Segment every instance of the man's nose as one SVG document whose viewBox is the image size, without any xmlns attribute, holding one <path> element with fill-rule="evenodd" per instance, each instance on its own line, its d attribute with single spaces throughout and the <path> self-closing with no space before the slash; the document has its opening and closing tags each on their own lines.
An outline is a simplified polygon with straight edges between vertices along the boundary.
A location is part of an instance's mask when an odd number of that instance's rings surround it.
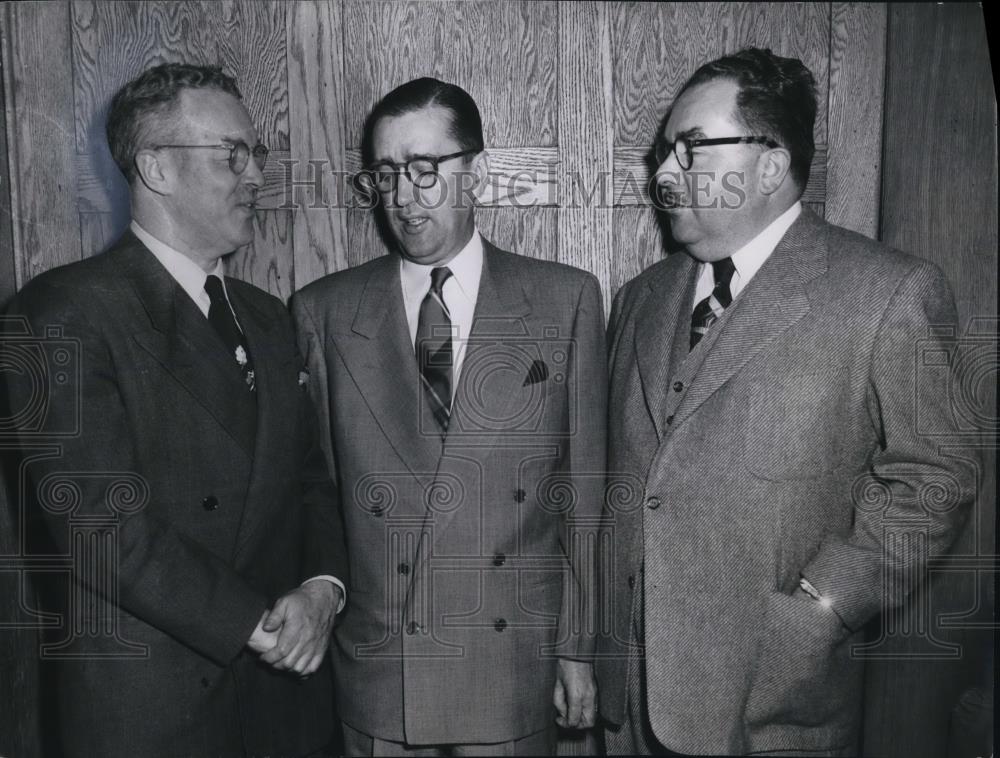
<svg viewBox="0 0 1000 758">
<path fill-rule="evenodd" d="M 262 169 L 251 156 L 241 177 L 242 182 L 250 185 L 257 190 L 265 184 L 265 177 Z"/>
<path fill-rule="evenodd" d="M 411 204 L 415 201 L 418 189 L 415 185 L 406 171 L 401 171 L 396 174 L 396 179 L 394 188 L 392 192 L 392 198 L 396 206 L 401 207 L 405 207 Z"/>
</svg>

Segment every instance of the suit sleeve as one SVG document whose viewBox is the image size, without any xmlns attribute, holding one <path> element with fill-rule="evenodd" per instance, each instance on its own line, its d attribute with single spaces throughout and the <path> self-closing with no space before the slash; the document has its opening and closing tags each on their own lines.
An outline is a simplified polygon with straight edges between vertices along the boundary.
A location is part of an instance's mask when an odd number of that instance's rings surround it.
<svg viewBox="0 0 1000 758">
<path fill-rule="evenodd" d="M 576 426 L 570 435 L 564 472 L 572 483 L 576 506 L 567 513 L 564 549 L 570 560 L 569 592 L 565 592 L 559 622 L 557 655 L 582 661 L 592 659 L 596 643 L 597 587 L 597 531 L 604 500 L 604 472 L 606 465 L 607 370 L 604 313 L 599 284 L 594 277 L 588 276 L 580 294 L 573 325 L 571 347 L 572 353 L 569 404 Z"/>
<path fill-rule="evenodd" d="M 335 480 L 329 423 L 329 407 L 327 401 L 327 376 L 325 360 L 321 347 L 322 341 L 313 319 L 301 296 L 293 296 L 291 306 L 295 324 L 299 353 L 304 357 L 308 392 L 304 393 L 305 423 L 309 437 L 309 449 L 305 460 L 304 486 L 306 563 L 303 575 L 308 579 L 321 576 L 334 577 L 342 584 L 346 592 L 349 587 L 349 566 L 345 534 L 339 500 L 339 491 Z"/>
<path fill-rule="evenodd" d="M 868 396 L 869 415 L 878 438 L 868 475 L 858 478 L 850 494 L 855 515 L 853 530 L 847 536 L 828 538 L 801 574 L 819 590 L 850 629 L 857 629 L 879 612 L 901 604 L 921 571 L 926 571 L 925 555 L 942 553 L 951 545 L 967 516 L 976 492 L 976 467 L 944 452 L 942 443 L 957 432 L 952 406 L 956 359 L 957 318 L 949 286 L 934 266 L 920 265 L 903 279 L 884 311 L 875 342 L 869 373 Z M 922 553 L 904 533 L 912 534 L 915 527 L 926 536 L 926 553 Z M 951 356 L 950 364 L 943 368 L 928 356 Z"/>
<path fill-rule="evenodd" d="M 36 494 L 52 482 L 61 482 L 62 490 L 52 490 L 50 501 L 42 510 L 56 544 L 64 553 L 88 548 L 69 544 L 68 517 L 116 519 L 116 562 L 99 568 L 113 573 L 118 595 L 116 605 L 223 666 L 241 653 L 267 606 L 266 599 L 247 585 L 223 559 L 185 537 L 167 521 L 152 514 L 149 507 L 125 507 L 171 496 L 171 492 L 148 491 L 133 446 L 134 435 L 151 431 L 133 428 L 120 390 L 118 370 L 104 335 L 87 317 L 91 310 L 76 301 L 85 298 L 83 293 L 37 281 L 24 290 L 8 310 L 9 315 L 26 319 L 40 345 L 48 327 L 59 326 L 66 344 L 74 344 L 79 352 L 79 380 L 59 381 L 57 372 L 45 373 L 41 387 L 33 383 L 27 372 L 6 372 L 9 407 L 24 408 L 43 402 L 45 429 L 55 433 L 79 428 L 75 435 L 39 436 L 22 423 L 18 431 Z M 59 446 L 57 456 L 34 455 L 28 446 L 42 442 Z M 71 503 L 70 513 L 52 506 Z M 90 575 L 75 577 L 87 584 Z M 115 491 L 109 481 L 121 482 Z"/>
</svg>

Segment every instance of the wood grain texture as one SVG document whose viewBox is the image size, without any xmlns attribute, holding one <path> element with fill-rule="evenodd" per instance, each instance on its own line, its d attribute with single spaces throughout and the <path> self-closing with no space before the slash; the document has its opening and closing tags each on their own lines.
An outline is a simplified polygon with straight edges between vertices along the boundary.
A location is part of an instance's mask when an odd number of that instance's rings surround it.
<svg viewBox="0 0 1000 758">
<path fill-rule="evenodd" d="M 556 2 L 508 2 L 345 2 L 344 60 L 352 62 L 352 85 L 346 96 L 347 137 L 351 147 L 360 147 L 363 121 L 377 101 L 395 87 L 418 76 L 432 76 L 461 86 L 477 101 L 482 117 L 487 147 L 555 146 L 559 139 L 556 110 L 558 53 Z"/>
<path fill-rule="evenodd" d="M 826 162 L 826 220 L 873 238 L 878 235 L 879 196 L 881 177 L 881 156 L 887 20 L 887 6 L 874 4 L 832 3 L 831 8 L 830 47 L 829 120 L 829 156 Z"/>
<path fill-rule="evenodd" d="M 622 207 L 634 205 L 648 205 L 652 203 L 649 192 L 653 171 L 648 158 L 650 147 L 623 147 L 619 146 L 614 148 L 614 167 L 613 194 L 615 207 Z M 809 181 L 802 197 L 804 203 L 825 203 L 827 195 L 827 147 L 818 144 L 811 169 Z"/>
<path fill-rule="evenodd" d="M 798 57 L 810 68 L 817 80 L 819 103 L 827 103 L 829 32 L 829 9 L 825 3 L 646 3 L 617 2 L 610 4 L 616 100 L 614 122 L 616 144 L 624 146 L 651 145 L 662 126 L 669 108 L 683 84 L 701 64 L 749 45 L 769 47 L 778 55 Z M 818 143 L 826 143 L 827 127 L 826 109 L 821 106 L 814 134 Z"/>
<path fill-rule="evenodd" d="M 0 312 L 16 291 L 15 258 L 13 235 L 13 222 L 11 186 L 7 142 L 7 116 L 4 111 L 0 111 L 1 126 L 0 131 Z M 6 90 L 5 81 L 8 67 L 5 61 L 7 31 L 6 12 L 0 9 L 0 103 L 6 103 Z"/>
<path fill-rule="evenodd" d="M 79 213 L 81 244 L 83 257 L 89 257 L 101 253 L 120 237 L 127 225 L 122 226 L 119 219 L 113 213 Z"/>
<path fill-rule="evenodd" d="M 611 187 L 614 147 L 610 7 L 597 1 L 559 4 L 559 144 L 561 181 L 558 232 L 558 260 L 591 271 L 601 283 L 606 311 L 609 307 L 609 267 L 612 250 L 612 192 Z"/>
<path fill-rule="evenodd" d="M 338 179 L 346 174 L 347 154 L 345 96 L 346 90 L 343 36 L 343 0 L 314 0 L 289 6 L 286 25 L 288 40 L 288 95 L 291 119 L 289 175 L 300 181 L 320 180 L 320 190 L 311 197 L 287 192 L 286 197 L 294 198 L 293 231 L 294 287 L 299 288 L 325 274 L 346 268 L 348 243 L 347 212 L 339 189 L 346 185 Z"/>
<path fill-rule="evenodd" d="M 973 392 L 958 405 L 995 419 L 997 376 L 996 352 L 997 308 L 997 163 L 996 99 L 982 10 L 978 5 L 932 5 L 904 4 L 889 7 L 880 236 L 887 243 L 940 265 L 951 282 L 966 343 L 982 357 L 976 369 L 961 375 L 962 386 Z M 936 577 L 932 586 L 936 612 L 967 612 L 980 599 L 983 605 L 955 628 L 933 628 L 937 637 L 963 646 L 962 660 L 946 662 L 877 663 L 868 670 L 865 753 L 893 758 L 929 758 L 947 753 L 950 712 L 960 693 L 973 684 L 992 686 L 994 572 L 982 573 L 982 586 L 976 589 L 972 572 Z M 996 475 L 996 427 L 984 422 L 981 429 L 983 479 L 973 515 L 952 554 L 995 561 Z M 913 652 L 913 641 L 894 639 L 886 651 L 900 656 Z M 965 454 L 958 444 L 952 454 Z"/>
<path fill-rule="evenodd" d="M 258 212 L 255 221 L 255 236 L 253 242 L 230 255 L 225 260 L 226 274 L 253 284 L 275 295 L 286 302 L 294 290 L 294 262 L 292 238 L 292 211 L 279 210 Z"/>
<path fill-rule="evenodd" d="M 76 179 L 71 146 L 73 131 L 73 75 L 69 55 L 51 55 L 52 50 L 68 50 L 71 44 L 70 9 L 67 2 L 36 3 L 6 4 L 5 47 L 9 69 L 8 106 L 8 145 L 11 174 L 17 181 L 14 226 L 15 265 L 19 287 L 35 275 L 56 265 L 79 260 L 81 256 L 80 234 L 75 205 Z"/>
<path fill-rule="evenodd" d="M 558 209 L 551 207 L 538 206 L 533 208 L 514 209 L 510 208 L 482 208 L 477 211 L 477 226 L 482 235 L 491 242 L 502 249 L 530 257 L 546 260 L 556 260 L 558 254 L 557 241 Z"/>
<path fill-rule="evenodd" d="M 621 287 L 647 268 L 666 257 L 670 237 L 665 231 L 669 223 L 664 219 L 658 220 L 657 212 L 651 207 L 634 206 L 613 209 L 613 247 L 610 265 L 609 301 Z"/>
</svg>

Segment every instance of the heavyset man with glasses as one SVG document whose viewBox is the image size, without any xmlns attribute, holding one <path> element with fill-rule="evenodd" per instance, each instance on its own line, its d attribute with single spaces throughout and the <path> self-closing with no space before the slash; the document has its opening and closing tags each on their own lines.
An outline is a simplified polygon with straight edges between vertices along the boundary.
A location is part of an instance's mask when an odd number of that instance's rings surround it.
<svg viewBox="0 0 1000 758">
<path fill-rule="evenodd" d="M 111 153 L 130 184 L 133 222 L 108 252 L 37 276 L 16 298 L 11 313 L 26 317 L 37 336 L 54 327 L 79 348 L 79 377 L 61 384 L 53 374 L 45 392 L 47 429 L 80 428 L 74 437 L 53 439 L 61 453 L 30 458 L 25 466 L 55 541 L 86 568 L 90 554 L 67 542 L 73 519 L 114 519 L 115 551 L 107 561 L 73 576 L 81 594 L 66 625 L 104 633 L 73 636 L 57 666 L 61 753 L 70 756 L 302 756 L 326 747 L 333 731 L 332 684 L 327 667 L 321 668 L 347 568 L 329 479 L 317 444 L 290 317 L 279 300 L 250 285 L 223 276 L 221 257 L 252 241 L 256 197 L 266 156 L 234 81 L 216 68 L 170 64 L 152 68 L 122 88 L 111 102 L 107 129 Z M 47 506 L 47 483 L 60 480 L 78 494 L 74 510 Z M 25 407 L 33 387 L 11 385 L 12 407 Z M 111 588 L 93 581 L 110 575 Z"/>
<path fill-rule="evenodd" d="M 940 453 L 938 441 L 956 430 L 949 406 L 948 338 L 957 335 L 955 310 L 948 285 L 934 266 L 832 225 L 801 204 L 814 152 L 815 83 L 801 61 L 752 48 L 703 65 L 675 98 L 657 149 L 657 182 L 674 239 L 683 247 L 627 284 L 614 299 L 610 327 L 609 470 L 641 489 L 640 508 L 607 512 L 613 524 L 614 572 L 604 582 L 615 631 L 599 642 L 597 663 L 602 715 L 613 724 L 606 739 L 611 754 L 739 754 L 856 755 L 862 688 L 862 661 L 851 653 L 866 623 L 884 609 L 902 603 L 923 564 L 919 544 L 936 553 L 948 547 L 967 512 L 976 485 L 972 466 Z M 929 369 L 920 359 L 935 356 Z"/>
<path fill-rule="evenodd" d="M 458 86 L 427 78 L 410 81 L 385 96 L 368 119 L 364 151 L 369 185 L 378 195 L 393 253 L 313 283 L 294 295 L 292 307 L 311 375 L 310 387 L 319 408 L 327 459 L 336 482 L 347 536 L 352 588 L 350 603 L 334 633 L 334 669 L 348 755 L 540 755 L 554 752 L 556 719 L 568 726 L 590 726 L 594 721 L 593 630 L 587 622 L 593 595 L 592 521 L 600 514 L 603 487 L 606 373 L 603 312 L 596 278 L 571 267 L 536 259 L 549 251 L 523 250 L 521 256 L 499 250 L 477 232 L 472 196 L 487 180 L 488 162 L 478 107 Z"/>
</svg>

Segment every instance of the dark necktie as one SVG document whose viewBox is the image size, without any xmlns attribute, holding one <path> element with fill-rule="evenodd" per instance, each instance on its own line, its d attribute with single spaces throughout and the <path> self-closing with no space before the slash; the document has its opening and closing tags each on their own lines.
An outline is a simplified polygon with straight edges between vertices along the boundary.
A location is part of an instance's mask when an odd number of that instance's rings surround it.
<svg viewBox="0 0 1000 758">
<path fill-rule="evenodd" d="M 208 320 L 219 335 L 233 359 L 239 366 L 247 385 L 251 392 L 255 390 L 255 378 L 253 366 L 244 336 L 238 325 L 226 298 L 221 280 L 216 275 L 208 275 L 204 288 L 210 299 Z"/>
<path fill-rule="evenodd" d="M 696 305 L 692 314 L 690 340 L 690 349 L 694 348 L 699 342 L 712 324 L 716 321 L 723 310 L 731 304 L 732 298 L 730 283 L 736 269 L 730 257 L 711 262 L 715 282 L 715 286 L 709 296 L 705 298 Z"/>
<path fill-rule="evenodd" d="M 450 315 L 443 299 L 443 286 L 452 273 L 447 267 L 438 267 L 431 270 L 431 287 L 421 304 L 416 335 L 416 354 L 423 387 L 435 419 L 440 427 L 443 435 L 447 430 L 451 411 L 451 395 L 453 366 L 451 324 Z"/>
</svg>

